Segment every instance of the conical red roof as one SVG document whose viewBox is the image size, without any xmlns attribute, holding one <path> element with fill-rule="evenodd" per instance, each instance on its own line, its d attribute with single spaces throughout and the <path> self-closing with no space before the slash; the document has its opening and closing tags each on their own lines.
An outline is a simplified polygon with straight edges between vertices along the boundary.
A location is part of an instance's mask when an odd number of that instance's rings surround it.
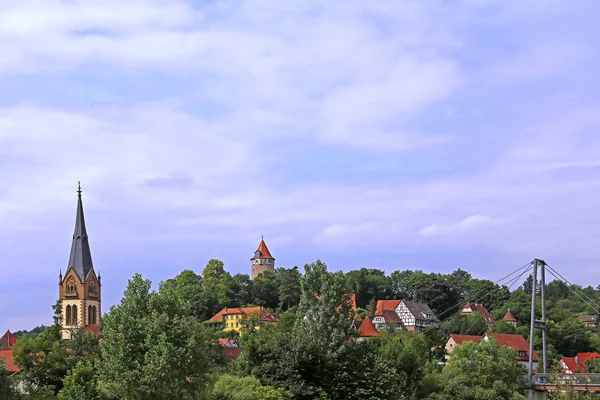
<svg viewBox="0 0 600 400">
<path fill-rule="evenodd" d="M 366 317 L 361 324 L 358 329 L 358 333 L 359 332 L 361 337 L 376 337 L 381 335 L 377 330 L 371 321 L 370 317 Z"/>
<path fill-rule="evenodd" d="M 7 331 L 1 338 L 0 336 L 0 350 L 8 350 L 16 343 L 16 339 L 14 335 L 8 330 Z"/>
<path fill-rule="evenodd" d="M 517 321 L 510 311 L 509 309 L 503 319 L 508 322 L 517 322 Z"/>
<path fill-rule="evenodd" d="M 264 239 L 261 239 L 261 241 L 258 247 L 257 252 L 253 258 L 254 259 L 258 258 L 261 259 L 274 259 L 274 258 L 270 253 L 265 242 L 264 243 Z"/>
</svg>

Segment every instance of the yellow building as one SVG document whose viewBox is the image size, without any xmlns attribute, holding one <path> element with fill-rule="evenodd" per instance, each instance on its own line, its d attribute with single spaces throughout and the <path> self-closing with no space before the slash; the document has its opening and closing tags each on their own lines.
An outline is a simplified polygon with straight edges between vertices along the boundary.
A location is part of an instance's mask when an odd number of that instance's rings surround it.
<svg viewBox="0 0 600 400">
<path fill-rule="evenodd" d="M 225 308 L 223 309 L 208 321 L 209 324 L 222 326 L 225 332 L 233 331 L 241 333 L 244 326 L 249 327 L 249 325 L 255 323 L 255 329 L 260 329 L 260 326 L 266 324 L 276 324 L 278 321 L 276 317 L 266 309 L 262 306 L 258 307 L 236 308 Z"/>
</svg>

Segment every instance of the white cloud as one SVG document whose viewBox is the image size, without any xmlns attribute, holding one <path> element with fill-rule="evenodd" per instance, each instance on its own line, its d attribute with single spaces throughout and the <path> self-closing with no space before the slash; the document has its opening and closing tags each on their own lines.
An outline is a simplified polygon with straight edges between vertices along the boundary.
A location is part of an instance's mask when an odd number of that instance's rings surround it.
<svg viewBox="0 0 600 400">
<path fill-rule="evenodd" d="M 420 235 L 426 238 L 441 237 L 447 236 L 460 235 L 471 232 L 480 227 L 500 223 L 500 220 L 491 218 L 492 217 L 481 215 L 471 215 L 457 223 L 451 224 L 437 224 L 426 226 L 420 230 Z"/>
</svg>

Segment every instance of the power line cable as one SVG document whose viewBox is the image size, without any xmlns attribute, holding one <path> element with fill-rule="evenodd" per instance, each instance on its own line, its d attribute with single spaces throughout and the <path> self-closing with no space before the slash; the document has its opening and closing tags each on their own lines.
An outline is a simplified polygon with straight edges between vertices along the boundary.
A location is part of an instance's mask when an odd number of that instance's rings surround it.
<svg viewBox="0 0 600 400">
<path fill-rule="evenodd" d="M 508 287 L 509 291 L 520 278 L 532 269 L 532 266 L 524 271 L 518 276 L 512 280 L 510 286 Z M 492 309 L 499 305 L 502 300 L 502 298 L 498 296 L 498 300 L 490 307 Z M 477 336 L 481 335 L 483 332 L 483 330 L 487 329 L 487 326 L 480 330 Z M 469 331 L 475 326 L 476 322 L 474 322 L 471 327 L 467 330 L 467 332 Z"/>
<path fill-rule="evenodd" d="M 533 261 L 532 261 L 510 273 L 493 283 L 499 286 L 501 282 L 513 275 L 532 265 Z M 438 319 L 445 314 L 450 311 L 459 306 L 464 305 L 464 301 L 462 300 L 457 303 L 451 307 L 441 313 L 437 315 Z M 488 288 L 484 288 L 469 297 L 472 297 L 474 302 L 478 301 L 477 300 L 479 295 L 488 290 Z M 455 314 L 447 318 L 446 320 L 450 320 L 460 313 L 461 310 L 458 310 Z M 500 290 L 503 288 L 499 287 L 499 288 L 494 290 Z M 519 277 L 523 275 L 521 274 Z"/>
<path fill-rule="evenodd" d="M 559 276 L 560 278 L 553 274 L 556 278 L 565 282 L 572 291 L 572 286 L 575 286 L 557 271 L 553 268 L 547 264 L 546 263 L 546 267 Z M 594 304 L 597 308 L 600 308 L 600 307 L 595 301 L 590 298 L 581 290 L 581 294 L 589 301 Z"/>
<path fill-rule="evenodd" d="M 568 288 L 572 292 L 578 297 L 587 305 L 592 308 L 592 310 L 596 312 L 598 314 L 600 314 L 599 308 L 600 308 L 597 304 L 593 303 L 593 304 L 588 301 L 584 298 L 581 295 L 571 288 L 571 284 L 561 275 L 552 268 L 548 266 L 549 270 L 550 273 L 557 279 L 562 280 L 566 283 Z"/>
</svg>

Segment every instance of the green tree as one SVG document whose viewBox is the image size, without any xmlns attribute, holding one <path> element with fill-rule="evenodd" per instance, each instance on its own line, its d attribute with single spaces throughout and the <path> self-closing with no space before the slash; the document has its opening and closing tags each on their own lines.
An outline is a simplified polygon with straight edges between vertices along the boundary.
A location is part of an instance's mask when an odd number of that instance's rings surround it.
<svg viewBox="0 0 600 400">
<path fill-rule="evenodd" d="M 279 284 L 279 307 L 283 310 L 287 310 L 297 306 L 299 304 L 301 288 L 300 286 L 301 276 L 297 266 L 289 269 L 283 268 L 278 268 L 277 272 Z"/>
<path fill-rule="evenodd" d="M 124 400 L 161 399 L 192 399 L 197 392 L 204 390 L 207 382 L 206 374 L 211 365 L 211 354 L 215 351 L 207 342 L 208 337 L 202 330 L 199 324 L 192 321 L 188 313 L 189 307 L 176 293 L 173 288 L 165 284 L 161 285 L 158 292 L 150 290 L 151 282 L 136 274 L 129 282 L 124 295 L 119 305 L 111 307 L 110 311 L 104 318 L 104 339 L 101 344 L 103 358 L 99 365 L 99 388 L 103 394 Z"/>
<path fill-rule="evenodd" d="M 236 377 L 229 375 L 223 375 L 219 377 L 214 386 L 213 395 L 216 399 L 223 400 L 285 400 L 291 398 L 291 394 L 283 389 L 270 386 L 262 386 L 259 380 L 251 376 L 245 377 Z"/>
<path fill-rule="evenodd" d="M 500 286 L 489 280 L 470 279 L 465 285 L 465 300 L 482 304 L 489 310 L 491 310 L 493 306 L 497 306 L 507 301 L 510 297 L 509 289 L 505 286 Z"/>
<path fill-rule="evenodd" d="M 488 342 L 484 341 L 479 344 L 468 341 L 454 348 L 451 358 L 441 373 L 439 382 L 442 388 L 441 392 L 430 396 L 429 399 L 460 400 L 490 400 L 501 399 L 518 400 L 525 399 L 523 376 L 525 372 L 515 359 L 515 351 L 505 346 L 500 347 L 492 340 Z"/>
<path fill-rule="evenodd" d="M 62 388 L 62 382 L 64 377 L 69 369 L 67 361 L 68 352 L 61 339 L 61 332 L 60 327 L 55 325 L 49 328 L 36 337 L 30 337 L 26 336 L 17 341 L 12 350 L 17 365 L 20 369 L 19 378 L 27 391 L 34 394 L 49 389 L 56 392 Z"/>
<path fill-rule="evenodd" d="M 390 281 L 382 270 L 362 268 L 359 270 L 351 271 L 346 274 L 346 291 L 350 293 L 354 293 L 356 296 L 357 307 L 365 308 L 372 299 L 385 299 L 390 290 Z"/>
<path fill-rule="evenodd" d="M 442 323 L 441 327 L 443 331 L 449 334 L 480 335 L 487 331 L 488 326 L 484 317 L 481 313 L 477 312 L 465 315 L 456 314 Z"/>
<path fill-rule="evenodd" d="M 572 317 L 557 323 L 553 321 L 548 321 L 548 339 L 550 344 L 552 344 L 558 353 L 564 356 L 573 356 L 577 353 L 586 351 L 589 349 L 591 342 L 591 332 L 585 328 L 584 322 L 573 316 Z"/>
<path fill-rule="evenodd" d="M 233 305 L 242 306 L 251 304 L 255 304 L 253 284 L 248 274 L 237 274 L 232 277 L 230 284 L 230 292 L 233 293 L 232 303 Z M 212 315 L 208 316 L 212 318 Z"/>
<path fill-rule="evenodd" d="M 502 319 L 500 319 L 493 325 L 492 330 L 494 333 L 515 334 L 516 334 L 516 327 L 510 323 Z"/>
<path fill-rule="evenodd" d="M 305 266 L 305 273 L 301 282 L 301 298 L 293 327 L 287 332 L 280 325 L 272 329 L 262 329 L 244 339 L 245 352 L 242 356 L 241 364 L 245 365 L 244 370 L 259 378 L 263 385 L 285 388 L 298 400 L 325 398 L 332 400 L 349 399 L 376 398 L 380 399 L 397 398 L 398 393 L 393 390 L 397 378 L 369 342 L 354 343 L 351 339 L 354 333 L 349 320 L 349 306 L 345 295 L 344 276 L 327 272 L 326 265 L 319 261 Z"/>
<path fill-rule="evenodd" d="M 229 273 L 225 271 L 223 262 L 216 259 L 210 259 L 203 271 L 203 287 L 204 303 L 207 309 L 207 314 L 209 318 L 225 307 L 239 306 L 239 304 L 234 304 L 235 297 L 232 289 L 234 285 L 233 279 Z"/>
<path fill-rule="evenodd" d="M 189 314 L 199 321 L 203 321 L 212 317 L 208 312 L 205 302 L 202 284 L 202 276 L 198 275 L 190 270 L 185 270 L 175 277 L 176 278 L 168 279 L 165 283 L 165 285 L 174 291 L 176 295 L 177 295 L 189 305 Z"/>
<path fill-rule="evenodd" d="M 64 386 L 59 392 L 57 396 L 59 400 L 101 400 L 102 398 L 98 391 L 96 369 L 92 360 L 88 360 L 86 361 L 80 361 L 66 376 L 64 380 Z"/>
<path fill-rule="evenodd" d="M 273 271 L 265 271 L 257 276 L 253 281 L 253 285 L 254 303 L 271 309 L 277 308 L 279 304 L 279 284 L 278 275 Z"/>
<path fill-rule="evenodd" d="M 420 271 L 416 271 L 406 270 L 404 271 L 394 271 L 390 276 L 390 297 L 396 299 L 414 299 L 415 293 L 411 283 L 413 276 L 419 273 L 423 273 Z"/>
<path fill-rule="evenodd" d="M 18 397 L 17 393 L 13 386 L 14 382 L 9 376 L 9 371 L 6 370 L 5 361 L 0 358 L 0 399 L 9 400 L 16 400 Z"/>
</svg>

